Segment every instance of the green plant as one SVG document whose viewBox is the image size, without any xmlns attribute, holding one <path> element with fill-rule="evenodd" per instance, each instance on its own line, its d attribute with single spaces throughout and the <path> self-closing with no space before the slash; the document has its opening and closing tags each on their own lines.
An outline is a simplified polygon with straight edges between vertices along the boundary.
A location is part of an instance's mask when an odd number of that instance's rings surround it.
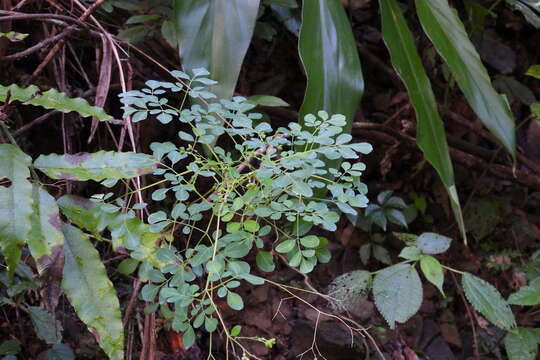
<svg viewBox="0 0 540 360">
<path fill-rule="evenodd" d="M 128 179 L 153 171 L 157 163 L 151 156 L 133 153 L 103 152 L 40 156 L 34 161 L 18 147 L 5 122 L 0 119 L 0 126 L 12 144 L 0 144 L 0 246 L 7 265 L 7 284 L 11 292 L 18 288 L 13 282 L 16 269 L 20 268 L 22 249 L 26 245 L 35 262 L 39 274 L 53 283 L 62 280 L 62 288 L 83 322 L 93 331 L 100 345 L 111 359 L 123 359 L 123 331 L 118 298 L 97 251 L 87 236 L 77 228 L 62 222 L 56 201 L 41 183 L 36 170 L 40 170 L 51 178 L 75 180 Z M 36 87 L 20 88 L 13 84 L 8 87 L 0 86 L 0 100 L 7 102 L 18 101 L 27 104 L 67 112 L 74 111 L 85 117 L 93 116 L 105 121 L 112 119 L 103 110 L 92 106 L 82 99 L 72 99 L 54 89 L 42 92 Z M 120 226 L 130 222 L 130 214 L 123 214 Z M 58 343 L 49 351 L 58 352 L 65 350 Z M 157 246 L 155 242 L 148 245 L 153 249 L 147 253 L 155 252 Z M 64 259 L 63 276 L 61 276 Z"/>
<path fill-rule="evenodd" d="M 371 290 L 376 306 L 391 328 L 395 327 L 397 323 L 404 323 L 419 310 L 423 297 L 422 283 L 416 268 L 418 264 L 424 277 L 438 289 L 444 297 L 444 269 L 462 275 L 462 286 L 467 299 L 473 307 L 491 322 L 502 329 L 510 330 L 516 327 L 514 316 L 509 305 L 495 288 L 483 280 L 468 273 L 453 269 L 441 264 L 434 256 L 443 253 L 450 247 L 451 239 L 435 233 L 424 233 L 419 236 L 408 234 L 395 234 L 406 243 L 399 256 L 405 260 L 396 264 L 371 273 L 364 270 L 359 270 L 340 277 L 336 278 L 329 288 L 329 294 L 336 309 L 349 309 L 350 304 L 366 299 Z"/>
<path fill-rule="evenodd" d="M 158 259 L 166 265 L 156 268 L 147 262 L 142 263 L 139 273 L 141 280 L 150 282 L 144 286 L 141 293 L 143 300 L 157 303 L 148 310 L 170 305 L 174 307 L 174 315 L 170 324 L 173 329 L 184 333 L 184 346 L 190 346 L 195 339 L 194 330 L 203 326 L 211 334 L 220 324 L 233 343 L 240 344 L 229 332 L 215 303 L 216 298 L 224 298 L 232 309 L 241 310 L 245 303 L 237 291 L 242 279 L 256 286 L 265 282 L 263 278 L 253 275 L 249 263 L 243 260 L 255 248 L 257 265 L 262 272 L 271 272 L 275 269 L 274 256 L 279 256 L 303 273 L 310 273 L 316 264 L 330 260 L 330 253 L 326 248 L 327 240 L 319 236 L 306 234 L 301 222 L 309 222 L 331 231 L 335 230 L 339 215 L 329 205 L 337 206 L 343 212 L 355 214 L 354 208 L 367 207 L 366 186 L 358 179 L 366 166 L 357 160 L 359 155 L 371 152 L 371 145 L 364 143 L 351 143 L 352 137 L 342 132 L 347 120 L 341 115 L 329 115 L 323 111 L 305 117 L 306 131 L 294 123 L 274 131 L 268 123 L 260 121 L 261 115 L 250 111 L 256 106 L 239 97 L 181 109 L 188 96 L 201 101 L 214 97 L 202 87 L 214 84 L 203 69 L 194 69 L 193 76 L 175 70 L 171 74 L 179 79 L 177 83 L 147 81 L 147 88 L 121 94 L 125 115 L 137 120 L 145 118 L 151 114 L 164 123 L 175 120 L 185 124 L 187 131 L 179 131 L 179 138 L 187 144 L 179 147 L 170 142 L 151 144 L 154 157 L 160 160 L 160 167 L 153 174 L 164 178 L 155 183 L 151 198 L 157 202 L 165 202 L 172 196 L 169 207 L 150 213 L 148 219 L 152 231 L 170 235 L 164 238 L 172 240 L 179 231 L 185 235 L 183 243 L 166 241 L 166 246 L 157 252 Z M 339 166 L 327 168 L 321 158 L 348 159 Z M 224 134 L 234 146 L 231 152 L 220 145 L 226 140 L 217 138 Z M 183 95 L 176 99 L 177 107 L 164 97 L 166 93 L 174 95 L 183 91 Z M 320 188 L 329 191 L 329 198 L 320 198 L 314 195 Z M 202 151 L 204 146 L 211 150 L 209 157 Z M 185 88 L 179 80 L 188 83 Z"/>
<path fill-rule="evenodd" d="M 242 310 L 244 302 L 237 290 L 243 280 L 255 285 L 264 283 L 264 279 L 252 273 L 250 264 L 242 260 L 256 247 L 256 263 L 262 272 L 274 271 L 274 256 L 279 256 L 304 273 L 310 273 L 318 262 L 327 262 L 330 258 L 326 239 L 305 233 L 303 221 L 334 231 L 339 217 L 329 204 L 351 215 L 357 212 L 353 209 L 367 206 L 366 187 L 359 179 L 365 167 L 357 158 L 372 151 L 368 143 L 351 143 L 352 137 L 342 132 L 347 120 L 341 115 L 329 115 L 325 112 L 306 116 L 307 132 L 294 123 L 274 131 L 268 123 L 260 121 L 262 115 L 250 111 L 256 106 L 240 97 L 206 104 L 206 100 L 216 97 L 204 88 L 215 83 L 204 69 L 194 69 L 192 77 L 183 72 L 172 71 L 178 82 L 147 81 L 147 88 L 121 94 L 125 115 L 138 122 L 152 116 L 163 123 L 175 120 L 185 124 L 187 131 L 179 131 L 179 138 L 188 144 L 179 147 L 170 142 L 150 144 L 154 155 L 108 152 L 40 156 L 34 162 L 13 143 L 0 145 L 5 186 L 0 187 L 2 221 L 0 225 L 2 249 L 11 273 L 19 261 L 22 247 L 27 243 L 41 273 L 55 267 L 60 256 L 65 256 L 62 287 L 83 322 L 97 334 L 100 345 L 111 359 L 123 359 L 123 332 L 118 299 L 89 235 L 97 240 L 110 242 L 114 249 L 126 248 L 132 256 L 118 266 L 123 273 L 131 273 L 139 266 L 138 277 L 147 284 L 141 290 L 141 298 L 151 304 L 145 310 L 170 314 L 168 326 L 184 334 L 184 345 L 189 348 L 195 339 L 195 329 L 203 326 L 211 334 L 220 325 L 231 341 L 241 347 L 239 340 L 231 336 L 215 303 L 217 298 L 225 298 L 231 309 Z M 154 189 L 151 196 L 157 210 L 150 213 L 146 225 L 135 214 L 148 206 L 130 193 L 127 197 L 114 199 L 113 193 L 95 195 L 90 200 L 67 195 L 55 201 L 39 183 L 36 168 L 54 179 L 101 181 L 104 186 L 113 187 L 119 179 L 127 179 L 150 173 L 163 179 L 145 187 Z M 4 98 L 67 111 L 75 110 L 84 116 L 97 115 L 97 109 L 53 91 L 40 94 L 33 89 L 21 89 L 13 86 L 6 90 Z M 327 168 L 321 159 L 348 159 L 338 166 Z M 329 198 L 319 198 L 313 195 L 317 189 L 329 191 Z M 183 109 L 188 97 L 202 102 Z M 73 225 L 61 224 L 60 210 Z M 211 146 L 219 139 L 233 147 Z M 209 157 L 200 150 L 206 145 L 210 151 Z M 175 95 L 177 106 L 168 103 Z M 0 123 L 9 137 L 7 125 Z M 106 229 L 110 235 L 109 239 L 102 234 Z M 32 172 L 33 183 L 27 180 Z M 100 294 L 98 300 L 90 294 Z"/>
</svg>

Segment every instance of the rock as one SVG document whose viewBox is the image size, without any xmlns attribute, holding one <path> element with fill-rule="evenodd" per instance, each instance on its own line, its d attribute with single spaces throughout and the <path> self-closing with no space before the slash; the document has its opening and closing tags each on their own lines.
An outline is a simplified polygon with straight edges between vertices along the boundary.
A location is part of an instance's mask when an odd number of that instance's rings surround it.
<svg viewBox="0 0 540 360">
<path fill-rule="evenodd" d="M 442 337 L 436 337 L 431 343 L 425 351 L 429 358 L 433 360 L 455 360 L 456 358 L 451 350 L 449 346 Z"/>
</svg>

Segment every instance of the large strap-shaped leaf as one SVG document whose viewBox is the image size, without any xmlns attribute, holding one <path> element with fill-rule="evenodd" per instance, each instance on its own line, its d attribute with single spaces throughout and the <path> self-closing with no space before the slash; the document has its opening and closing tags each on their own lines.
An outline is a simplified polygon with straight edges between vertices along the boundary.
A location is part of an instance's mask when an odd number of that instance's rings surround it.
<svg viewBox="0 0 540 360">
<path fill-rule="evenodd" d="M 244 57 L 251 41 L 259 7 L 260 0 L 175 0 L 174 14 L 176 18 L 179 46 L 179 53 L 182 60 L 182 65 L 185 70 L 190 71 L 195 68 L 206 68 L 211 74 L 212 78 L 219 82 L 209 89 L 220 98 L 231 98 L 233 94 Z"/>
<path fill-rule="evenodd" d="M 487 72 L 476 50 L 468 37 L 463 24 L 454 10 L 449 7 L 447 0 L 416 0 L 417 13 L 423 28 L 438 52 L 444 59 L 473 110 L 484 124 L 501 142 L 514 157 L 515 155 L 515 124 L 508 104 L 505 99 L 494 90 Z"/>
<path fill-rule="evenodd" d="M 42 155 L 37 158 L 34 163 L 34 167 L 38 168 L 50 177 L 54 179 L 78 180 L 82 181 L 89 180 L 99 181 L 105 179 L 119 179 L 132 178 L 152 172 L 157 167 L 157 160 L 149 155 L 130 152 L 99 151 L 94 153 L 84 153 L 57 155 L 59 154 Z"/>
<path fill-rule="evenodd" d="M 100 259 L 99 254 L 90 241 L 89 237 L 78 229 L 70 225 L 64 225 L 65 245 L 65 261 L 62 286 L 66 295 L 80 318 L 94 335 L 100 346 L 111 359 L 124 359 L 123 346 L 124 336 L 119 301 L 113 286 L 107 275 L 105 267 Z"/>
<path fill-rule="evenodd" d="M 21 88 L 14 84 L 7 86 L 0 85 L 0 101 L 5 102 L 9 95 L 9 102 L 16 101 L 20 101 L 26 104 L 43 107 L 47 109 L 54 109 L 65 113 L 72 112 L 76 112 L 84 117 L 88 117 L 92 116 L 97 118 L 101 121 L 111 120 L 111 116 L 106 113 L 101 108 L 90 105 L 85 99 L 79 98 L 70 98 L 68 95 L 53 88 L 41 93 L 36 85 L 31 85 L 26 88 Z"/>
<path fill-rule="evenodd" d="M 27 180 L 30 175 L 29 166 L 31 163 L 31 158 L 14 145 L 8 144 L 0 144 L 0 180 L 7 178 L 9 182 L 5 181 L 5 186 L 0 185 L 0 246 L 3 252 L 10 274 L 14 271 L 20 259 L 21 253 L 20 247 L 26 243 L 31 227 L 31 222 L 30 218 L 32 213 L 32 184 Z"/>
<path fill-rule="evenodd" d="M 302 12 L 302 24 L 299 39 L 299 53 L 306 72 L 307 80 L 307 87 L 303 103 L 300 110 L 300 123 L 303 124 L 305 114 L 316 113 L 320 110 L 324 110 L 330 114 L 344 114 L 348 122 L 344 132 L 350 132 L 351 124 L 363 93 L 364 83 L 355 40 L 346 14 L 340 0 L 310 0 L 304 2 Z"/>
<path fill-rule="evenodd" d="M 395 0 L 380 0 L 383 36 L 390 54 L 392 64 L 403 81 L 407 89 L 413 106 L 416 112 L 417 122 L 417 144 L 423 152 L 426 158 L 437 171 L 448 193 L 454 214 L 464 239 L 466 238 L 464 223 L 458 196 L 454 180 L 454 174 L 449 152 L 443 123 L 438 112 L 435 98 L 428 78 L 416 49 L 411 31 L 407 25 L 400 8 Z"/>
<path fill-rule="evenodd" d="M 506 2 L 513 6 L 515 9 L 520 11 L 528 22 L 536 28 L 540 30 L 540 1 L 536 0 L 506 0 Z"/>
<path fill-rule="evenodd" d="M 58 207 L 54 198 L 44 189 L 38 185 L 34 185 L 32 194 L 33 198 L 33 212 L 31 216 L 31 230 L 28 236 L 28 245 L 31 253 L 37 264 L 38 272 L 41 274 L 46 269 L 51 266 L 57 257 L 53 255 L 53 252 L 61 251 L 64 241 L 63 229 Z"/>
</svg>

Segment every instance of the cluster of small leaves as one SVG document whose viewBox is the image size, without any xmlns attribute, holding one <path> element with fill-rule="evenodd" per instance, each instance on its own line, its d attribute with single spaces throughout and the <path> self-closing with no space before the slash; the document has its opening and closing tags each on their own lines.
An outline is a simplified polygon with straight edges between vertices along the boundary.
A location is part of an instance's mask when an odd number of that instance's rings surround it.
<svg viewBox="0 0 540 360">
<path fill-rule="evenodd" d="M 256 248 L 256 264 L 262 272 L 271 272 L 275 269 L 274 258 L 278 253 L 285 257 L 290 265 L 305 273 L 311 272 L 318 262 L 330 261 L 326 239 L 282 225 L 312 223 L 334 232 L 339 216 L 334 207 L 347 214 L 356 214 L 356 208 L 367 207 L 366 186 L 359 180 L 365 165 L 358 161 L 360 155 L 369 153 L 372 149 L 368 143 L 353 143 L 351 135 L 342 133 L 347 121 L 342 115 L 329 116 L 325 111 L 305 117 L 305 129 L 294 123 L 274 131 L 269 123 L 262 121 L 262 115 L 252 110 L 256 105 L 241 97 L 235 97 L 231 100 L 218 100 L 204 88 L 215 83 L 204 69 L 194 69 L 192 76 L 180 71 L 170 72 L 179 80 L 175 82 L 147 81 L 146 88 L 121 94 L 125 116 L 131 116 L 133 121 L 140 121 L 152 116 L 162 123 L 177 121 L 184 127 L 178 134 L 181 147 L 170 142 L 150 144 L 154 156 L 162 164 L 153 174 L 164 178 L 152 193 L 152 200 L 157 201 L 172 201 L 170 212 L 163 209 L 150 214 L 148 218 L 152 231 L 172 234 L 178 229 L 190 239 L 196 239 L 195 245 L 180 251 L 171 246 L 158 252 L 158 259 L 169 260 L 167 265 L 155 269 L 145 262 L 138 275 L 149 283 L 141 290 L 144 301 L 158 301 L 152 310 L 174 304 L 173 329 L 187 334 L 187 347 L 193 339 L 194 329 L 203 326 L 210 332 L 217 328 L 215 297 L 226 298 L 228 305 L 235 310 L 243 309 L 243 299 L 235 290 L 243 280 L 255 285 L 263 283 L 263 279 L 252 274 L 250 264 L 241 260 Z M 321 157 L 333 160 L 347 160 L 333 167 L 327 167 Z M 233 149 L 220 146 L 224 134 Z M 196 103 L 186 108 L 187 96 Z"/>
<path fill-rule="evenodd" d="M 370 231 L 373 224 L 378 225 L 383 231 L 387 230 L 388 222 L 406 228 L 412 220 L 407 211 L 409 207 L 402 198 L 393 195 L 393 190 L 387 190 L 378 194 L 377 199 L 377 203 L 372 203 L 368 205 L 363 216 L 357 217 L 348 216 L 349 220 L 355 225 L 365 231 Z"/>
</svg>

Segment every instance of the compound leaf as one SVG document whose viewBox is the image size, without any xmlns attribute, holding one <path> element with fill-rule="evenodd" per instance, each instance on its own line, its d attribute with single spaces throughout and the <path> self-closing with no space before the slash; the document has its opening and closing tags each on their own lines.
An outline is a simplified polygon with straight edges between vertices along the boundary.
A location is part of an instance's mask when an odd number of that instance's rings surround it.
<svg viewBox="0 0 540 360">
<path fill-rule="evenodd" d="M 105 267 L 100 259 L 99 254 L 90 241 L 89 237 L 77 228 L 66 224 L 64 228 L 65 242 L 64 248 L 65 252 L 65 262 L 62 285 L 64 291 L 79 317 L 86 325 L 94 335 L 100 346 L 111 359 L 124 359 L 123 346 L 124 336 L 119 301 L 113 286 L 107 275 Z"/>
<path fill-rule="evenodd" d="M 415 268 L 409 264 L 397 264 L 381 270 L 375 277 L 373 284 L 373 293 L 376 306 L 393 330 L 396 322 L 404 323 L 418 311 L 422 302 L 423 292 L 420 278 Z"/>
<path fill-rule="evenodd" d="M 20 247 L 25 244 L 31 229 L 31 217 L 33 210 L 32 185 L 27 179 L 30 175 L 29 166 L 31 163 L 31 158 L 14 145 L 8 144 L 0 144 L 0 181 L 3 181 L 6 177 L 9 181 L 8 187 L 0 185 L 0 244 L 10 273 L 13 273 L 19 261 L 21 255 L 21 251 Z"/>
<path fill-rule="evenodd" d="M 497 289 L 487 282 L 469 273 L 465 273 L 462 277 L 462 285 L 466 296 L 468 300 L 478 312 L 480 312 L 484 317 L 495 325 L 505 330 L 509 330 L 516 326 L 515 318 L 508 304 L 497 290 Z"/>
<path fill-rule="evenodd" d="M 34 166 L 42 171 L 50 177 L 54 179 L 78 180 L 81 181 L 91 180 L 100 181 L 106 179 L 119 179 L 132 178 L 152 172 L 157 167 L 157 160 L 149 155 L 130 152 L 99 151 L 94 153 L 84 153 L 57 155 L 59 154 L 41 155 L 35 160 Z"/>
</svg>

